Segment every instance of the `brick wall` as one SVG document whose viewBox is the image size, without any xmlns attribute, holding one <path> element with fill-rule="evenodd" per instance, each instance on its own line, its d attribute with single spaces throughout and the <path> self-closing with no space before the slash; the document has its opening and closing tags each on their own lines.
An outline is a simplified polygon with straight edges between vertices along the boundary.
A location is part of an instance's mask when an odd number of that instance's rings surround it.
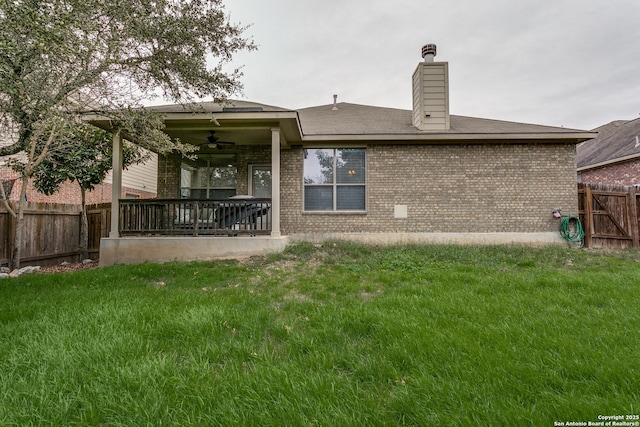
<svg viewBox="0 0 640 427">
<path fill-rule="evenodd" d="M 282 216 L 281 227 L 284 234 L 303 232 L 544 232 L 557 230 L 557 220 L 553 219 L 551 213 L 554 208 L 562 208 L 564 213 L 577 214 L 577 201 L 575 159 L 575 145 L 514 145 L 490 144 L 484 145 L 429 145 L 425 146 L 371 145 L 367 148 L 367 213 L 304 213 L 302 193 L 303 160 L 302 147 L 283 151 L 281 161 L 283 178 L 281 182 Z M 408 219 L 394 219 L 394 205 L 407 205 Z"/>
<path fill-rule="evenodd" d="M 636 159 L 628 162 L 614 164 L 595 169 L 584 171 L 579 173 L 580 179 L 581 182 L 587 184 L 601 184 L 624 185 L 636 185 L 640 184 L 640 160 Z"/>
<path fill-rule="evenodd" d="M 365 213 L 303 213 L 303 148 L 298 146 L 281 152 L 281 227 L 283 234 L 310 232 L 545 232 L 557 230 L 557 220 L 552 218 L 552 209 L 561 208 L 565 214 L 577 214 L 577 199 L 574 145 L 548 144 L 488 144 L 484 145 L 373 145 L 367 146 L 367 209 Z M 179 198 L 180 157 L 159 158 L 158 198 Z M 246 194 L 248 190 L 248 163 L 270 163 L 270 146 L 255 147 L 237 147 L 233 150 L 238 154 L 238 194 Z M 408 219 L 394 219 L 394 205 L 407 205 Z"/>
<path fill-rule="evenodd" d="M 158 156 L 158 182 L 157 189 L 158 193 L 157 197 L 160 199 L 180 198 L 181 160 L 180 156 Z"/>
</svg>

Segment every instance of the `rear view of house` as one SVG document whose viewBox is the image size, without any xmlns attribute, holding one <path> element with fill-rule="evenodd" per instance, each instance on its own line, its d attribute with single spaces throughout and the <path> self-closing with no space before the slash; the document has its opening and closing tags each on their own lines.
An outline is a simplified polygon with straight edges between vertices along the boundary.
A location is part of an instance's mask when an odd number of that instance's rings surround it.
<svg viewBox="0 0 640 427">
<path fill-rule="evenodd" d="M 226 105 L 203 103 L 198 111 L 188 111 L 177 105 L 154 107 L 165 116 L 166 133 L 201 147 L 195 162 L 176 156 L 160 157 L 158 168 L 158 199 L 150 201 L 119 200 L 115 191 L 110 238 L 102 239 L 101 264 L 198 259 L 255 254 L 282 249 L 290 241 L 344 238 L 377 243 L 402 242 L 519 243 L 546 244 L 560 241 L 552 211 L 559 208 L 566 213 L 577 213 L 575 145 L 596 135 L 587 131 L 449 115 L 448 62 L 435 62 L 436 46 L 427 44 L 422 50 L 424 61 L 418 64 L 413 74 L 413 109 L 403 110 L 337 102 L 296 110 L 237 100 Z M 95 123 L 108 129 L 108 123 L 96 119 Z"/>
</svg>

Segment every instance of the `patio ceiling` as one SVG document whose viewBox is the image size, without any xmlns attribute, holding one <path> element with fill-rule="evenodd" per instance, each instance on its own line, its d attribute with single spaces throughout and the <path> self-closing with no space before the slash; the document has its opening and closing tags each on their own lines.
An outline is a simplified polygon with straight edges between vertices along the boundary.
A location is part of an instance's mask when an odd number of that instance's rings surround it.
<svg viewBox="0 0 640 427">
<path fill-rule="evenodd" d="M 236 129 L 222 128 L 212 124 L 209 129 L 165 129 L 165 132 L 173 138 L 179 138 L 182 142 L 198 146 L 205 145 L 208 143 L 207 138 L 211 135 L 210 132 L 215 130 L 215 135 L 219 141 L 232 142 L 236 145 L 267 145 L 271 143 L 271 127 L 257 128 L 238 128 Z"/>
<path fill-rule="evenodd" d="M 220 113 L 214 114 L 170 113 L 165 118 L 165 132 L 173 138 L 180 138 L 183 142 L 196 145 L 202 145 L 206 144 L 211 131 L 215 131 L 215 136 L 221 141 L 230 141 L 238 145 L 270 145 L 272 138 L 272 128 L 280 128 L 282 137 L 281 145 L 286 146 L 293 142 L 300 142 L 302 138 L 297 112 L 278 113 L 264 112 L 254 112 L 252 113 Z"/>
<path fill-rule="evenodd" d="M 302 132 L 297 112 L 285 110 L 281 111 L 235 111 L 231 112 L 219 111 L 196 112 L 182 110 L 184 111 L 158 111 L 164 115 L 165 128 L 164 132 L 174 138 L 180 138 L 183 142 L 195 145 L 202 145 L 206 144 L 211 131 L 215 131 L 216 137 L 221 141 L 231 141 L 238 145 L 270 145 L 272 141 L 272 129 L 276 128 L 280 129 L 281 141 L 281 146 L 285 147 L 302 141 Z M 86 114 L 86 120 L 103 129 L 111 131 L 112 127 L 109 118 L 96 114 Z M 134 140 L 127 135 L 123 135 L 125 139 Z"/>
</svg>

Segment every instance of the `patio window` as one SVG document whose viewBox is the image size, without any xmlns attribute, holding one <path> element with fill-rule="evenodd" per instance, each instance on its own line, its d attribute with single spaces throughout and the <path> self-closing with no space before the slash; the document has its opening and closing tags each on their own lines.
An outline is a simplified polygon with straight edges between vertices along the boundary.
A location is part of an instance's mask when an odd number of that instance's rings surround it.
<svg viewBox="0 0 640 427">
<path fill-rule="evenodd" d="M 183 161 L 181 168 L 181 185 L 180 190 L 181 198 L 186 199 L 210 199 L 221 200 L 236 195 L 237 173 L 237 158 L 236 154 L 212 154 L 208 155 L 200 155 L 197 160 L 192 160 Z"/>
<path fill-rule="evenodd" d="M 365 211 L 366 186 L 365 165 L 365 148 L 352 148 L 348 149 L 304 149 L 304 211 Z"/>
</svg>

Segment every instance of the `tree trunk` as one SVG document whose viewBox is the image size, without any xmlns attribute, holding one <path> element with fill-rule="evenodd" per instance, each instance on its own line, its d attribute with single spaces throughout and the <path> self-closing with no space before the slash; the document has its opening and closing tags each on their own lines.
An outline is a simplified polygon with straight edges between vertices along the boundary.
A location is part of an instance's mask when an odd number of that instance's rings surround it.
<svg viewBox="0 0 640 427">
<path fill-rule="evenodd" d="M 86 191 L 82 186 L 80 186 L 81 192 L 81 208 L 82 206 L 81 215 L 80 240 L 80 244 L 79 249 L 82 260 L 87 259 L 89 255 L 88 254 L 88 223 L 86 207 L 85 199 Z"/>
<path fill-rule="evenodd" d="M 13 245 L 11 257 L 11 263 L 10 267 L 12 271 L 20 268 L 21 255 L 22 251 L 23 232 L 24 222 L 24 212 L 27 202 L 25 199 L 28 182 L 28 176 L 23 176 L 21 180 L 21 187 L 20 196 L 17 205 L 15 233 L 13 237 Z"/>
</svg>

